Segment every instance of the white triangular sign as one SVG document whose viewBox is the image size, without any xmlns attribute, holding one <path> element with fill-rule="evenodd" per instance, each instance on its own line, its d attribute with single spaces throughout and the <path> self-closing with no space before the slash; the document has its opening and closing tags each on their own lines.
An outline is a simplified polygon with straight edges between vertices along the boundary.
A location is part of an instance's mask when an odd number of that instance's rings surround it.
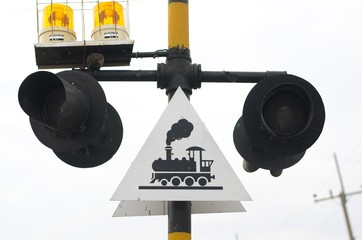
<svg viewBox="0 0 362 240">
<path fill-rule="evenodd" d="M 118 201 L 136 200 L 141 201 L 246 201 L 251 200 L 249 195 L 224 156 L 180 87 L 176 92 L 134 161 L 118 187 L 111 200 Z"/>
</svg>

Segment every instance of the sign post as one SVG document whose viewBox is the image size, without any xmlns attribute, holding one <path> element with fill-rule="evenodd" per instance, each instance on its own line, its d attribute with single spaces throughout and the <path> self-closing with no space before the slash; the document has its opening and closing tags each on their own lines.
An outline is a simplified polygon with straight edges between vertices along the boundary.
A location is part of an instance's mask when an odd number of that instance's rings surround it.
<svg viewBox="0 0 362 240">
<path fill-rule="evenodd" d="M 169 0 L 168 11 L 168 47 L 170 51 L 174 50 L 183 49 L 184 53 L 174 59 L 175 65 L 181 65 L 184 61 L 188 66 L 191 62 L 189 51 L 189 29 L 188 4 L 188 0 Z M 168 210 L 168 240 L 191 240 L 191 202 L 187 201 L 181 202 L 170 202 Z M 173 89 L 168 94 L 170 100 L 173 95 Z M 172 65 L 172 61 L 168 56 L 167 61 Z M 182 58 L 183 55 L 187 56 L 189 58 Z"/>
</svg>

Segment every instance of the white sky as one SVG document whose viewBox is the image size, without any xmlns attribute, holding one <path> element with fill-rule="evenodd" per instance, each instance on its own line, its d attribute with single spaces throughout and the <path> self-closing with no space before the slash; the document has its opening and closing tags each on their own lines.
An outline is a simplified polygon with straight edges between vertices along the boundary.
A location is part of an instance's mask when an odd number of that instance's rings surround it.
<svg viewBox="0 0 362 240">
<path fill-rule="evenodd" d="M 253 84 L 203 84 L 201 89 L 194 91 L 191 102 L 252 198 L 253 202 L 244 202 L 247 213 L 196 215 L 192 216 L 192 235 L 195 240 L 237 239 L 260 240 L 321 239 L 338 240 L 348 238 L 342 211 L 338 199 L 314 204 L 312 194 L 317 193 L 319 197 L 327 197 L 331 188 L 334 194 L 341 192 L 332 153 L 337 152 L 347 193 L 361 190 L 362 180 L 362 112 L 361 108 L 362 30 L 362 2 L 358 0 L 303 0 L 299 1 L 281 0 L 246 0 L 240 1 L 190 0 L 190 45 L 193 62 L 202 64 L 203 70 L 253 71 L 284 70 L 308 80 L 317 88 L 323 98 L 326 109 L 326 124 L 320 139 L 307 152 L 306 156 L 295 166 L 284 171 L 281 177 L 273 179 L 267 171 L 261 171 L 251 174 L 242 171 L 242 159 L 235 150 L 232 139 L 233 128 L 242 111 L 243 103 Z M 0 202 L 1 222 L 0 239 L 148 239 L 152 240 L 167 239 L 167 216 L 116 218 L 111 217 L 118 204 L 109 200 L 136 155 L 167 105 L 167 98 L 164 91 L 156 88 L 156 83 L 102 83 L 108 101 L 119 111 L 125 130 L 122 144 L 116 155 L 108 163 L 93 169 L 82 169 L 72 168 L 56 158 L 52 151 L 41 144 L 33 134 L 27 116 L 19 106 L 17 98 L 18 88 L 25 77 L 36 70 L 33 45 L 36 41 L 36 20 L 35 1 L 20 0 L 0 9 L 2 58 L 1 62 L 3 78 L 0 82 L 1 135 L 0 140 Z M 130 0 L 130 14 L 131 36 L 135 41 L 134 51 L 151 51 L 167 48 L 167 0 Z M 355 237 L 362 240 L 362 194 L 349 197 L 348 208 Z M 121 69 L 134 69 L 155 70 L 157 62 L 164 62 L 164 58 L 132 60 L 131 66 Z"/>
</svg>

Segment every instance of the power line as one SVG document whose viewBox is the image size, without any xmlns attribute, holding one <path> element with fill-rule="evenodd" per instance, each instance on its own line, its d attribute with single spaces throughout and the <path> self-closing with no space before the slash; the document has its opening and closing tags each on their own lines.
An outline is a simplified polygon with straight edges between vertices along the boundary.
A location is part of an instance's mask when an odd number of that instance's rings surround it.
<svg viewBox="0 0 362 240">
<path fill-rule="evenodd" d="M 290 229 L 295 226 L 296 226 L 298 222 L 299 222 L 306 216 L 311 212 L 312 208 L 311 206 L 307 206 L 309 207 L 305 208 L 298 214 L 294 213 L 290 215 L 293 217 L 287 217 L 287 222 L 282 224 L 283 225 L 283 229 L 281 229 L 269 237 L 270 240 L 279 239 L 280 239 L 280 235 L 282 235 L 286 230 Z"/>
<path fill-rule="evenodd" d="M 340 198 L 341 203 L 343 211 L 350 240 L 355 240 L 352 230 L 352 226 L 351 226 L 349 217 L 347 207 L 346 205 L 347 201 L 346 197 L 349 196 L 358 194 L 362 193 L 362 191 L 358 191 L 347 193 L 345 193 L 345 191 L 342 176 L 340 170 L 336 153 L 334 153 L 334 158 L 336 165 L 340 183 L 341 189 L 341 193 L 337 195 L 333 195 L 331 190 L 330 192 L 330 196 L 328 197 L 316 199 L 317 195 L 316 194 L 314 195 L 315 199 L 314 201 L 317 202 L 334 199 L 336 198 Z"/>
<path fill-rule="evenodd" d="M 337 215 L 337 211 L 334 212 L 333 211 L 331 215 L 326 218 L 321 222 L 310 230 L 302 235 L 298 238 L 296 240 L 306 239 L 311 233 L 315 232 L 331 220 Z"/>
</svg>

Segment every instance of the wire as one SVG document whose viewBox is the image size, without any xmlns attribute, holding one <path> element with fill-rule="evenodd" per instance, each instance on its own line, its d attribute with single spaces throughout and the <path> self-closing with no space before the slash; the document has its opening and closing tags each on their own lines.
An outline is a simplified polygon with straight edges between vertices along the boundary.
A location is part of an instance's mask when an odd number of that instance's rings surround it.
<svg viewBox="0 0 362 240">
<path fill-rule="evenodd" d="M 318 181 L 317 185 L 315 185 L 313 193 L 315 194 L 325 191 L 326 188 L 331 190 L 332 186 L 339 186 L 338 183 L 337 178 L 335 177 L 336 175 L 333 170 L 333 173 L 331 173 L 328 175 L 322 175 L 325 177 L 319 181 Z M 334 166 L 332 161 L 325 161 L 325 164 L 322 169 L 327 169 L 330 167 Z"/>
<path fill-rule="evenodd" d="M 300 237 L 294 240 L 297 240 L 306 239 L 306 236 L 310 235 L 310 234 L 315 232 L 319 229 L 325 224 L 327 223 L 336 216 L 338 212 L 336 208 L 336 210 L 334 212 L 323 221 L 311 230 L 306 233 Z"/>
<path fill-rule="evenodd" d="M 309 214 L 314 206 L 315 205 L 310 205 L 305 208 L 304 208 L 300 214 L 293 213 L 286 217 L 287 221 L 287 223 L 283 224 L 282 223 L 283 229 L 279 229 L 279 231 L 275 233 L 269 238 L 270 240 L 279 239 L 280 235 L 284 233 L 286 228 L 287 229 L 293 227 Z M 291 220 L 290 220 L 291 218 L 293 219 Z M 292 217 L 289 216 L 294 216 Z M 294 220 L 293 218 L 294 217 Z"/>
<path fill-rule="evenodd" d="M 348 178 L 350 179 L 354 177 L 353 174 L 354 173 L 359 170 L 358 175 L 360 175 L 360 168 L 356 167 L 357 166 L 361 164 L 362 156 L 355 156 L 356 153 L 360 153 L 360 151 L 358 151 L 362 145 L 362 136 L 353 147 L 349 153 L 344 161 L 345 162 L 349 161 L 350 163 L 347 167 L 345 171 L 348 172 L 347 177 L 346 175 L 347 180 Z M 350 160 L 353 159 L 354 157 L 354 160 Z"/>
</svg>

